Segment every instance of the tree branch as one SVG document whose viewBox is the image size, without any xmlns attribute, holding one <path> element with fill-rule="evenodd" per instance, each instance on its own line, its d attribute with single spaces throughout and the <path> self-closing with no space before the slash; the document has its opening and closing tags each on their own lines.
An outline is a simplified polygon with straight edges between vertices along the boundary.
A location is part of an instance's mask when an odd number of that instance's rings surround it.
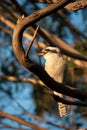
<svg viewBox="0 0 87 130">
<path fill-rule="evenodd" d="M 87 57 L 85 56 L 84 56 L 74 49 L 68 45 L 66 44 L 65 46 L 65 44 L 61 39 L 56 37 L 52 35 L 44 29 L 42 28 L 40 28 L 39 31 L 43 36 L 45 40 L 46 39 L 50 44 L 50 45 L 55 46 L 59 48 L 60 48 L 60 49 L 63 53 L 64 54 L 70 57 L 81 60 L 86 61 L 87 61 Z M 62 45 L 61 46 L 61 44 L 62 44 Z"/>
<path fill-rule="evenodd" d="M 73 2 L 69 4 L 66 6 L 64 7 L 68 10 L 77 10 L 87 7 L 87 1 L 85 0 L 80 0 Z M 49 4 L 55 3 L 60 0 L 45 0 L 47 1 L 43 0 L 32 0 L 33 2 L 37 2 Z"/>
<path fill-rule="evenodd" d="M 28 47 L 28 48 L 25 53 L 25 57 L 28 57 L 29 52 L 34 41 L 37 35 L 37 33 L 39 26 L 37 26 L 36 30 L 35 30 L 33 38 Z"/>
<path fill-rule="evenodd" d="M 64 7 L 68 10 L 75 10 L 73 11 L 77 10 L 87 7 L 87 0 L 78 0 L 80 1 L 73 2 L 69 4 L 66 6 Z"/>
<path fill-rule="evenodd" d="M 64 51 L 64 54 L 76 59 L 87 61 L 87 57 L 85 56 L 84 56 L 77 51 L 62 40 L 59 38 L 54 36 L 48 32 L 44 29 L 40 27 L 38 31 L 40 35 L 50 43 L 50 45 L 59 47 L 62 51 L 63 53 Z M 4 23 L 9 26 L 13 29 L 15 26 L 11 21 L 7 20 L 2 16 L 0 14 L 0 20 Z M 23 36 L 25 36 L 27 38 L 32 39 L 32 36 L 28 34 L 25 32 L 24 31 Z M 39 46 L 44 47 L 46 46 L 41 42 L 39 42 Z M 33 26 L 35 30 L 37 27 L 37 26 Z M 86 63 L 85 64 L 86 66 Z"/>
<path fill-rule="evenodd" d="M 13 47 L 15 55 L 20 63 L 26 68 L 38 76 L 47 86 L 53 90 L 54 90 L 65 95 L 66 95 L 79 99 L 83 100 L 87 100 L 87 93 L 85 92 L 83 93 L 82 91 L 67 87 L 63 84 L 57 82 L 52 79 L 41 66 L 36 63 L 30 60 L 32 59 L 28 58 L 25 58 L 25 52 L 22 45 L 22 39 L 23 31 L 29 26 L 30 26 L 36 22 L 50 14 L 55 11 L 58 10 L 63 7 L 68 3 L 71 1 L 67 0 L 61 0 L 61 1 L 55 4 L 51 5 L 46 8 L 39 11 L 37 11 L 29 16 L 24 18 L 24 19 L 19 22 L 15 27 L 13 37 Z"/>
<path fill-rule="evenodd" d="M 8 118 L 9 119 L 17 122 L 24 125 L 34 129 L 37 130 L 47 130 L 47 129 L 40 126 L 38 126 L 29 122 L 27 122 L 14 116 L 9 114 L 2 111 L 0 111 L 0 117 Z"/>
<path fill-rule="evenodd" d="M 75 105 L 80 106 L 87 107 L 87 102 L 75 101 L 73 101 L 67 100 L 55 95 L 53 95 L 53 96 L 55 100 L 55 101 L 65 103 L 63 104 L 71 105 Z"/>
<path fill-rule="evenodd" d="M 38 85 L 36 84 L 43 86 L 44 86 L 44 85 L 41 80 L 34 79 L 30 78 L 23 78 L 25 77 L 21 78 L 15 77 L 14 76 L 10 76 L 0 75 L 0 79 L 7 80 L 14 82 L 27 82 L 25 83 L 29 82 L 27 83 L 33 83 L 31 84 Z"/>
</svg>

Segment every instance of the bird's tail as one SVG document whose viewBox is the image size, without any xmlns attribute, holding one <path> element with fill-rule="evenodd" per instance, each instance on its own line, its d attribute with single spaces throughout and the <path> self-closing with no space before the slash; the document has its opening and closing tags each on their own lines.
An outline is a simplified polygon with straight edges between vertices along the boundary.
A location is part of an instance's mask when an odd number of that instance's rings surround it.
<svg viewBox="0 0 87 130">
<path fill-rule="evenodd" d="M 60 102 L 58 102 L 58 108 L 60 117 L 62 117 L 67 115 L 67 105 Z M 63 98 L 63 95 L 59 93 L 54 91 L 54 94 L 62 98 Z"/>
<path fill-rule="evenodd" d="M 58 108 L 60 117 L 66 116 L 67 114 L 67 106 L 64 104 L 60 102 L 58 102 Z"/>
</svg>

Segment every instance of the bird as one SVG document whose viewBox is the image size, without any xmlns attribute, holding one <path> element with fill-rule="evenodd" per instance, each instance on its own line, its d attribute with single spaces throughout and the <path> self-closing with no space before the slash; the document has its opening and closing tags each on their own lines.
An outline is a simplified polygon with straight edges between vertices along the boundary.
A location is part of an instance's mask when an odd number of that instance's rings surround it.
<svg viewBox="0 0 87 130">
<path fill-rule="evenodd" d="M 66 60 L 65 60 L 63 55 L 61 53 L 60 49 L 56 47 L 53 47 L 49 46 L 47 47 L 41 51 L 42 52 L 38 54 L 38 55 L 43 57 L 45 61 L 45 65 L 44 66 L 45 70 L 49 75 L 51 77 L 57 82 L 63 83 L 65 70 L 66 70 Z M 58 102 L 58 108 L 60 117 L 63 117 L 67 115 L 67 108 L 66 104 L 64 104 L 60 102 Z M 53 91 L 54 95 L 58 96 L 62 98 L 64 98 L 64 95 L 59 93 L 55 91 Z"/>
</svg>

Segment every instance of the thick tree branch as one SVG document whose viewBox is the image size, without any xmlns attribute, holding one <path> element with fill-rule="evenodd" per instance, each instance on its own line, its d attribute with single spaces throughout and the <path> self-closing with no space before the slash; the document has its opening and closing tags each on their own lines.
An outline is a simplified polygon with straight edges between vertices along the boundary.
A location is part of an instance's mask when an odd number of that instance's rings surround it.
<svg viewBox="0 0 87 130">
<path fill-rule="evenodd" d="M 56 82 L 51 78 L 41 66 L 36 63 L 30 60 L 32 59 L 28 58 L 25 58 L 25 52 L 22 45 L 22 37 L 24 29 L 25 29 L 29 26 L 31 26 L 31 25 L 39 20 L 44 17 L 48 15 L 54 11 L 55 11 L 63 7 L 64 6 L 66 6 L 64 5 L 70 1 L 66 0 L 65 1 L 65 2 L 63 1 L 65 0 L 61 1 L 46 8 L 36 12 L 20 21 L 15 27 L 13 37 L 13 46 L 14 52 L 19 62 L 26 68 L 38 76 L 47 86 L 53 90 L 54 90 L 65 95 L 67 95 L 78 99 L 85 100 L 87 99 L 87 93 L 84 92 L 84 93 L 79 90 L 78 90 L 71 88 L 67 87 L 63 84 Z"/>
<path fill-rule="evenodd" d="M 39 84 L 40 86 L 44 87 L 45 85 L 40 81 L 42 80 L 37 80 L 29 78 L 19 78 L 12 76 L 10 76 L 0 75 L 0 79 L 1 77 L 2 79 L 11 81 L 16 82 L 26 82 L 31 83 L 35 85 Z M 55 101 L 57 101 L 58 103 L 58 101 L 68 105 L 73 105 L 82 106 L 86 107 L 87 106 L 87 102 L 75 101 L 66 100 L 54 95 L 53 94 L 53 93 L 46 90 L 46 92 L 54 96 Z"/>
<path fill-rule="evenodd" d="M 53 35 L 51 36 L 46 30 L 43 30 L 43 28 L 40 28 L 38 32 L 40 33 L 43 38 L 47 40 L 47 43 L 48 41 L 51 45 L 56 46 L 58 46 L 64 53 L 64 54 L 76 59 L 84 60 L 87 61 L 87 57 L 84 56 L 78 53 L 75 53 L 77 52 L 73 50 L 76 50 L 71 47 L 68 46 L 70 45 L 65 45 L 64 43 L 63 45 L 61 44 L 65 42 L 62 42 L 62 39 L 60 43 L 60 38 L 57 38 L 55 36 L 55 38 L 54 37 Z M 17 3 L 19 2 L 14 2 L 16 0 L 11 0 L 16 4 L 18 10 L 19 8 L 22 14 L 23 13 L 24 13 L 26 17 L 27 14 L 26 13 L 23 9 L 23 7 L 21 11 L 21 6 Z M 12 27 L 13 27 L 13 23 L 12 25 L 10 21 L 9 23 L 9 21 L 4 19 L 2 15 L 0 18 L 4 23 L 8 24 Z M 30 35 L 26 35 L 28 34 L 24 32 L 24 36 L 29 37 L 31 40 L 31 36 Z M 83 35 L 80 33 L 82 32 L 76 31 L 80 34 L 85 38 L 87 37 Z M 40 43 L 39 45 L 43 46 L 41 43 L 42 42 L 38 42 Z M 74 27 L 74 32 L 76 30 Z M 66 47 L 64 46 L 67 46 L 67 49 L 65 49 Z M 52 1 L 55 2 L 55 0 Z M 33 27 L 36 28 L 36 26 Z M 47 32 L 48 34 L 48 35 L 47 37 Z M 51 37 L 52 37 L 53 37 L 52 39 Z M 56 41 L 55 40 L 55 39 L 56 38 Z M 69 51 L 68 49 L 69 47 Z M 50 35 L 50 37 L 49 36 Z"/>
<path fill-rule="evenodd" d="M 14 23 L 13 23 L 9 20 L 5 18 L 1 15 L 0 16 L 0 21 L 7 25 L 8 26 L 12 29 L 14 29 L 15 25 Z M 34 38 L 26 32 L 25 33 L 24 31 L 23 36 L 31 40 Z M 45 44 L 39 41 L 38 42 L 39 46 L 42 48 L 46 47 L 45 46 Z M 5 32 L 7 32 L 6 30 Z M 16 13 L 16 15 L 17 15 L 17 14 Z M 3 28 L 2 27 L 2 29 L 3 29 Z M 10 32 L 9 31 L 9 33 L 10 33 Z M 11 33 L 12 35 L 12 32 Z"/>
<path fill-rule="evenodd" d="M 63 104 L 71 105 L 75 105 L 80 106 L 87 107 L 87 102 L 76 101 L 72 101 L 64 99 L 58 96 L 53 95 L 53 96 L 55 100 L 55 101 L 65 103 Z"/>
<path fill-rule="evenodd" d="M 65 46 L 64 43 L 61 39 L 56 37 L 52 35 L 44 29 L 42 28 L 40 28 L 39 32 L 43 35 L 44 39 L 45 39 L 51 44 L 49 45 L 55 46 L 59 48 L 60 48 L 61 51 L 66 55 L 73 58 L 81 60 L 87 61 L 87 57 L 80 54 L 79 52 L 75 51 L 76 50 L 72 48 L 66 44 Z M 68 50 L 68 51 L 67 52 L 67 50 Z M 71 50 L 72 50 L 72 51 L 71 52 Z"/>
<path fill-rule="evenodd" d="M 69 10 L 77 10 L 87 7 L 87 0 L 78 0 L 80 1 L 73 2 L 67 5 L 65 8 Z"/>
<path fill-rule="evenodd" d="M 81 59 L 79 60 L 87 61 L 87 57 L 86 57 L 81 54 L 76 50 L 66 43 L 61 39 L 58 37 L 54 36 L 48 32 L 44 29 L 40 27 L 38 31 L 41 36 L 48 42 L 50 43 L 50 45 L 59 47 L 62 51 L 65 50 L 67 51 L 64 51 L 64 54 L 76 59 Z M 15 25 L 16 24 L 14 24 L 10 21 L 6 19 L 2 16 L 0 16 L 0 20 L 7 25 L 13 29 L 14 29 Z M 32 40 L 32 36 L 30 35 L 25 32 L 24 31 L 23 36 L 25 36 L 27 38 Z M 45 47 L 45 43 L 44 45 L 43 43 L 39 41 L 38 43 L 41 48 L 44 48 Z M 78 62 L 82 62 L 77 65 L 83 66 L 81 65 L 85 66 L 83 65 L 85 64 L 86 67 L 87 65 L 86 66 L 87 63 L 81 63 L 83 62 L 81 61 Z M 37 26 L 34 26 L 35 30 Z"/>
<path fill-rule="evenodd" d="M 66 20 L 66 17 L 64 15 L 62 11 L 58 11 L 59 16 L 62 18 L 67 25 L 68 27 L 69 25 L 69 27 L 72 31 L 78 35 L 83 37 L 83 38 L 87 39 L 87 37 L 82 33 L 74 26 L 73 25 L 70 21 L 69 22 L 67 18 Z M 26 14 L 25 10 L 23 10 L 23 9 L 19 4 L 19 3 L 14 0 L 10 0 L 14 2 L 12 3 L 15 3 L 16 8 L 20 11 L 18 12 L 21 12 L 21 14 L 25 14 L 23 15 L 27 16 L 27 12 Z M 46 2 L 48 4 L 54 3 L 58 1 L 59 0 L 31 0 L 31 2 L 34 1 L 38 2 L 42 2 L 45 3 Z M 87 1 L 83 0 L 83 3 L 87 3 L 85 2 Z M 71 2 L 71 4 L 72 4 L 72 3 Z M 67 6 L 68 6 L 68 5 L 67 4 Z M 65 5 L 65 7 L 66 7 L 66 6 Z"/>
<path fill-rule="evenodd" d="M 87 7 L 87 0 L 79 0 L 74 2 L 73 2 L 69 4 L 66 6 L 64 7 L 68 10 L 77 10 Z M 33 2 L 37 2 L 49 4 L 55 3 L 60 0 L 32 0 Z"/>
</svg>

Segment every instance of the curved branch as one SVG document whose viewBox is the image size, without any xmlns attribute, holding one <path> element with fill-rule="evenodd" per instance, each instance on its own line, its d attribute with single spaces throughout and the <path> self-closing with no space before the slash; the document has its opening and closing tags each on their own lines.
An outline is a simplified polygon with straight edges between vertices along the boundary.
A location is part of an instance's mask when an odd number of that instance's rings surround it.
<svg viewBox="0 0 87 130">
<path fill-rule="evenodd" d="M 27 17 L 26 17 L 20 21 L 19 21 L 15 27 L 13 37 L 13 46 L 14 52 L 19 62 L 26 68 L 38 76 L 47 86 L 53 90 L 54 90 L 65 95 L 66 95 L 82 100 L 87 100 L 87 93 L 84 92 L 84 93 L 79 90 L 78 90 L 71 88 L 68 87 L 63 84 L 57 82 L 52 79 L 41 66 L 36 63 L 30 60 L 32 59 L 29 59 L 31 58 L 25 57 L 25 52 L 22 45 L 22 38 L 24 29 L 25 29 L 29 26 L 30 26 L 34 23 L 38 21 L 44 17 L 61 8 L 67 4 L 68 2 L 69 4 L 69 0 L 61 0 L 61 1 L 55 4 L 51 5 L 46 8 L 36 12 L 31 15 Z"/>
<path fill-rule="evenodd" d="M 69 56 L 75 59 L 84 60 L 82 61 L 87 61 L 87 57 L 82 55 L 83 54 L 77 53 L 77 51 L 70 46 L 68 45 L 66 45 L 65 44 L 61 39 L 56 37 L 49 33 L 47 31 L 40 27 L 38 33 L 39 31 L 39 35 L 40 33 L 42 37 L 47 40 L 48 43 L 48 40 L 51 45 L 59 47 L 65 55 Z M 14 2 L 16 7 L 19 11 L 20 12 L 26 16 L 27 16 L 27 14 L 19 4 L 19 3 L 14 0 L 12 0 L 13 4 Z M 84 35 L 80 32 L 79 33 L 79 29 L 78 31 L 75 27 L 72 27 L 73 32 L 74 31 L 79 35 L 80 35 L 86 39 L 86 36 Z M 34 24 L 32 27 L 35 29 L 38 27 Z M 7 21 L 6 18 L 4 22 L 7 24 L 9 21 Z M 3 16 L 0 16 L 0 17 L 3 22 Z M 28 36 L 25 32 L 24 35 L 24 36 Z M 67 48 L 66 50 L 65 45 L 67 47 Z M 69 24 L 69 21 L 68 24 L 70 25 L 72 24 Z M 63 16 L 62 16 L 63 18 L 65 17 Z M 67 22 L 67 20 L 64 21 Z M 54 0 L 52 1 L 55 2 Z M 31 38 L 30 35 L 29 37 Z M 57 0 L 59 1 L 61 0 Z M 49 2 L 48 0 L 47 2 Z M 13 26 L 12 27 L 13 29 Z"/>
<path fill-rule="evenodd" d="M 63 54 L 67 55 L 68 56 L 73 58 L 78 59 L 83 61 L 87 61 L 87 57 L 81 54 L 79 52 L 75 51 L 75 49 L 74 49 L 68 45 L 67 44 L 65 45 L 65 43 L 60 38 L 55 37 L 55 36 L 51 35 L 49 32 L 46 31 L 45 29 L 42 28 L 39 29 L 39 31 L 41 34 L 43 34 L 44 39 L 46 39 L 52 46 L 56 46 L 56 47 L 60 48 L 61 51 L 63 52 Z M 66 46 L 66 47 L 65 47 Z M 67 48 L 67 49 L 66 49 Z"/>
<path fill-rule="evenodd" d="M 62 98 L 58 96 L 54 95 L 53 96 L 55 101 L 65 103 L 63 104 L 69 105 L 73 105 L 80 106 L 87 107 L 87 102 L 77 101 L 72 101 L 65 99 Z"/>
</svg>

